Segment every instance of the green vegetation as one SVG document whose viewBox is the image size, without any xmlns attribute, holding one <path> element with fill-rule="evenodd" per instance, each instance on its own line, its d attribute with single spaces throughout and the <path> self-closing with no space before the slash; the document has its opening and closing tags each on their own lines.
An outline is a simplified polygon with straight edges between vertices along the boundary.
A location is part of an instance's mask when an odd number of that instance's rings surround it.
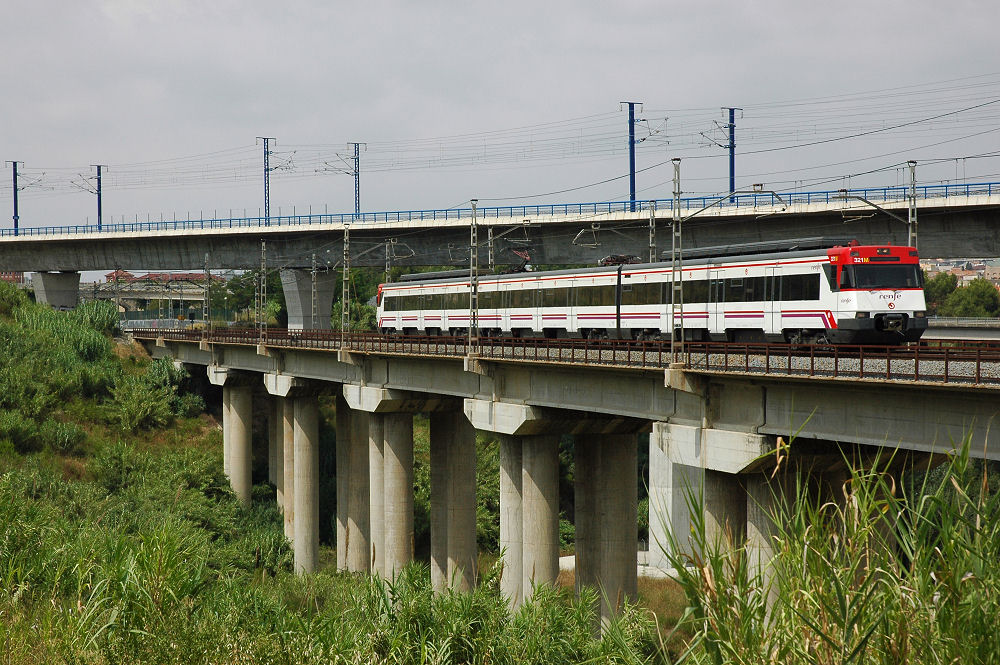
<svg viewBox="0 0 1000 665">
<path fill-rule="evenodd" d="M 991 282 L 983 278 L 977 278 L 965 286 L 959 287 L 957 277 L 947 273 L 939 273 L 925 283 L 925 296 L 929 313 L 933 315 L 955 317 L 983 318 L 1000 316 L 1000 293 Z"/>
<path fill-rule="evenodd" d="M 117 321 L 97 304 L 66 314 L 27 302 L 20 293 L 0 285 L 0 337 L 5 351 L 0 360 L 0 458 L 0 663 L 317 663 L 340 662 L 447 663 L 519 663 L 632 662 L 651 659 L 657 650 L 654 625 L 643 611 L 630 606 L 605 640 L 594 640 L 593 595 L 574 601 L 571 589 L 547 589 L 518 613 L 511 613 L 499 592 L 499 568 L 487 569 L 478 588 L 471 594 L 432 594 L 427 567 L 415 564 L 393 583 L 325 570 L 304 579 L 291 574 L 291 556 L 270 486 L 255 486 L 252 510 L 240 510 L 221 471 L 219 430 L 202 412 L 205 403 L 185 389 L 187 376 L 167 361 L 151 361 L 139 350 L 115 344 L 107 336 Z M 480 492 L 480 541 L 486 549 L 497 549 L 497 487 Z M 498 475 L 496 445 L 480 441 L 479 469 L 484 478 Z"/>
<path fill-rule="evenodd" d="M 753 570 L 753 553 L 730 541 L 710 542 L 700 521 L 691 532 L 696 557 L 672 556 L 688 599 L 688 614 L 681 623 L 694 634 L 686 660 L 696 663 L 1000 663 L 1000 636 L 995 629 L 1000 612 L 1000 500 L 982 464 L 969 463 L 967 441 L 963 452 L 932 474 L 917 473 L 900 486 L 882 472 L 854 470 L 845 484 L 834 490 L 844 496 L 824 501 L 803 477 L 789 479 L 793 489 L 787 503 L 778 502 L 773 560 L 763 573 Z"/>
</svg>

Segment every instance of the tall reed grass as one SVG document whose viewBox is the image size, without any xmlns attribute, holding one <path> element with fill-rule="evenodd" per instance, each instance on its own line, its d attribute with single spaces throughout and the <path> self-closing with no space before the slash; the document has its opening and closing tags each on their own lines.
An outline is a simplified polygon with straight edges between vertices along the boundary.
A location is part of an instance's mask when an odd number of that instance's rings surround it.
<svg viewBox="0 0 1000 665">
<path fill-rule="evenodd" d="M 908 482 L 900 482 L 879 463 L 852 469 L 845 483 L 835 489 L 834 500 L 824 499 L 805 475 L 786 477 L 784 494 L 777 489 L 774 504 L 773 560 L 763 569 L 757 568 L 745 543 L 709 539 L 697 500 L 691 500 L 695 522 L 691 533 L 694 557 L 677 554 L 689 534 L 671 534 L 665 549 L 686 592 L 689 607 L 681 624 L 695 635 L 681 661 L 696 663 L 1000 663 L 1000 498 L 988 488 L 987 464 L 969 462 L 969 441 L 935 473 L 914 473 Z"/>
</svg>

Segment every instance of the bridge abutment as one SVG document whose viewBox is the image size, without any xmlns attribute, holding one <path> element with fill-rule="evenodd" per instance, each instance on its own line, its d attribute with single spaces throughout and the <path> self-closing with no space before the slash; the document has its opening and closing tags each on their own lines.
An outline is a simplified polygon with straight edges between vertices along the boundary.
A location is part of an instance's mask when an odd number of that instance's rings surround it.
<svg viewBox="0 0 1000 665">
<path fill-rule="evenodd" d="M 77 306 L 79 299 L 80 272 L 70 271 L 68 272 L 34 272 L 32 278 L 32 283 L 34 288 L 36 301 L 40 303 L 46 303 L 57 309 L 71 309 Z"/>
</svg>

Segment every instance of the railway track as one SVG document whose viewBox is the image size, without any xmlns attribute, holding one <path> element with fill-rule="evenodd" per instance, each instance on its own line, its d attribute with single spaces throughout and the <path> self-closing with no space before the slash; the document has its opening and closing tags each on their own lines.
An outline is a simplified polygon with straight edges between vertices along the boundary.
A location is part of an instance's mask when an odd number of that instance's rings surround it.
<svg viewBox="0 0 1000 665">
<path fill-rule="evenodd" d="M 136 329 L 131 332 L 137 339 L 201 342 L 294 349 L 344 350 L 381 355 L 429 356 L 459 358 L 472 354 L 487 360 L 659 370 L 681 361 L 691 371 L 776 375 L 823 379 L 853 379 L 884 382 L 907 381 L 1000 387 L 1000 343 L 977 341 L 920 343 L 897 347 L 844 345 L 834 346 L 716 342 L 686 342 L 680 355 L 672 352 L 670 341 L 554 340 L 539 338 L 480 338 L 470 347 L 467 338 L 390 335 L 328 331 L 293 331 L 272 329 L 226 328 L 210 330 L 176 330 Z"/>
</svg>

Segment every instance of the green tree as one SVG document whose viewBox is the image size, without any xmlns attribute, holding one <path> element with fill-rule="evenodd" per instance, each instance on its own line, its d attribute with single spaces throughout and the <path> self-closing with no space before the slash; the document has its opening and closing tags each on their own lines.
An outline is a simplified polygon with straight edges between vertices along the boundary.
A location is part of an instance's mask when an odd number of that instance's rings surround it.
<svg viewBox="0 0 1000 665">
<path fill-rule="evenodd" d="M 1000 313 L 1000 293 L 991 282 L 983 278 L 974 279 L 968 286 L 955 289 L 938 309 L 939 313 L 944 316 L 975 318 L 997 317 Z"/>
<path fill-rule="evenodd" d="M 957 277 L 952 274 L 942 272 L 936 275 L 931 280 L 925 280 L 925 297 L 929 313 L 933 315 L 938 313 L 938 309 L 944 304 L 949 295 L 955 291 L 957 287 Z"/>
</svg>

